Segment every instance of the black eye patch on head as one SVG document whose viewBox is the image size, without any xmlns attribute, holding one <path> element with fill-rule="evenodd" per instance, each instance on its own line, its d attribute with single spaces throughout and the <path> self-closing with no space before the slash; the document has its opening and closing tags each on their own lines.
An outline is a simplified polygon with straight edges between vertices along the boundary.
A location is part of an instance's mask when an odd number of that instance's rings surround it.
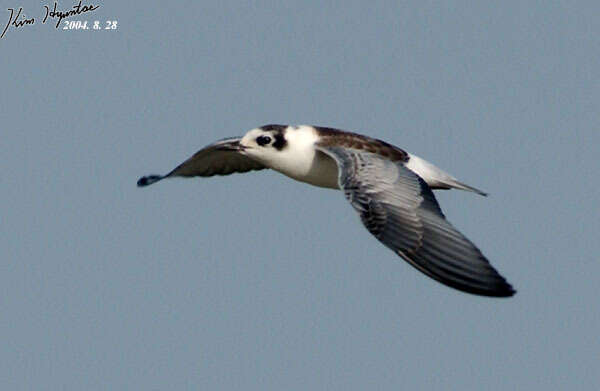
<svg viewBox="0 0 600 391">
<path fill-rule="evenodd" d="M 282 150 L 285 147 L 287 142 L 286 141 L 284 136 L 283 133 L 277 133 L 274 135 L 275 141 L 272 146 L 278 150 Z"/>
</svg>

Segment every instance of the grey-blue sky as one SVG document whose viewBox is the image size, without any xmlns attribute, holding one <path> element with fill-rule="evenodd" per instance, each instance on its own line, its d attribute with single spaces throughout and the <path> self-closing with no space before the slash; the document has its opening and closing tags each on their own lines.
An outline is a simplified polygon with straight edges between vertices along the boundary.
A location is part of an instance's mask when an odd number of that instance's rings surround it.
<svg viewBox="0 0 600 391">
<path fill-rule="evenodd" d="M 36 25 L 9 32 L 0 42 L 2 75 L 0 159 L 1 215 L 0 331 L 5 341 L 0 349 L 0 380 L 4 389 L 137 389 L 160 388 L 247 389 L 437 389 L 444 387 L 474 389 L 598 387 L 600 315 L 596 298 L 599 282 L 598 144 L 600 8 L 595 2 L 505 2 L 500 5 L 477 3 L 398 2 L 273 3 L 184 3 L 173 9 L 153 0 L 137 5 L 105 0 L 93 15 L 75 19 L 119 20 L 117 31 L 62 31 L 40 24 L 43 8 L 36 2 L 24 1 L 1 6 L 21 6 L 38 19 Z M 269 122 L 327 125 L 374 135 L 426 158 L 470 184 L 492 193 L 487 199 L 462 192 L 437 192 L 448 219 L 472 239 L 519 291 L 511 300 L 491 300 L 458 293 L 424 277 L 371 238 L 341 193 L 305 186 L 271 172 L 198 180 L 171 180 L 141 191 L 134 186 L 139 175 L 169 170 L 204 144 Z"/>
</svg>

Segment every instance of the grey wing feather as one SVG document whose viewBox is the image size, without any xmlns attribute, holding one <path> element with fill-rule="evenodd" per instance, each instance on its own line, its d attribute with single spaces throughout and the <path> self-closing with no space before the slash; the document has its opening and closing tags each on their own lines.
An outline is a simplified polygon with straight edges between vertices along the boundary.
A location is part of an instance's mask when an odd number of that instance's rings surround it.
<svg viewBox="0 0 600 391">
<path fill-rule="evenodd" d="M 431 190 L 424 180 L 400 163 L 391 161 L 374 154 L 357 150 L 334 147 L 318 147 L 321 151 L 333 158 L 339 166 L 339 184 L 349 202 L 359 214 L 364 225 L 377 239 L 423 273 L 446 285 L 466 292 L 480 295 L 501 297 L 512 296 L 515 291 L 493 267 L 477 247 L 451 225 L 445 218 Z"/>
<path fill-rule="evenodd" d="M 146 186 L 165 178 L 177 176 L 188 177 L 200 176 L 203 177 L 208 177 L 216 175 L 228 175 L 234 173 L 242 173 L 254 170 L 260 170 L 266 168 L 265 166 L 236 151 L 227 149 L 223 147 L 240 142 L 240 138 L 228 138 L 218 141 L 207 146 L 197 152 L 166 175 L 151 175 L 140 178 L 137 183 L 138 186 Z"/>
</svg>

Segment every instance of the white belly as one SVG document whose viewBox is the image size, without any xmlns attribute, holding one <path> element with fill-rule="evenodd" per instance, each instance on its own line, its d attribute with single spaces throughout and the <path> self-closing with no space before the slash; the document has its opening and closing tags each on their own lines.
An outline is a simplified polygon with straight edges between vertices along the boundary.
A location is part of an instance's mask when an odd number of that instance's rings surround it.
<svg viewBox="0 0 600 391">
<path fill-rule="evenodd" d="M 317 152 L 311 156 L 310 161 L 302 161 L 296 160 L 297 164 L 291 165 L 286 164 L 275 167 L 271 167 L 291 178 L 320 187 L 339 189 L 338 182 L 338 167 L 336 162 L 331 158 L 321 152 Z"/>
</svg>

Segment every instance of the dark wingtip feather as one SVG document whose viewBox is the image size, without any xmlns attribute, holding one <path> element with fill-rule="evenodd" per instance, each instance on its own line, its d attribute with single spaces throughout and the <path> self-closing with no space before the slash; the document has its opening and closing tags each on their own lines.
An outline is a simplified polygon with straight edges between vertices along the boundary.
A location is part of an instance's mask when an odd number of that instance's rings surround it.
<svg viewBox="0 0 600 391">
<path fill-rule="evenodd" d="M 504 281 L 500 283 L 493 286 L 487 287 L 467 285 L 463 283 L 456 284 L 456 283 L 448 281 L 444 281 L 437 279 L 441 282 L 449 286 L 469 294 L 473 294 L 481 296 L 500 298 L 509 298 L 513 296 L 517 293 L 516 291 L 508 282 Z"/>
<path fill-rule="evenodd" d="M 501 298 L 504 297 L 510 297 L 514 296 L 517 292 L 509 283 L 506 283 L 506 284 L 500 287 L 489 296 L 492 296 Z"/>
<path fill-rule="evenodd" d="M 145 176 L 140 178 L 137 182 L 137 186 L 140 187 L 144 187 L 152 184 L 162 179 L 163 179 L 163 177 L 158 175 L 148 175 L 150 176 Z"/>
</svg>

